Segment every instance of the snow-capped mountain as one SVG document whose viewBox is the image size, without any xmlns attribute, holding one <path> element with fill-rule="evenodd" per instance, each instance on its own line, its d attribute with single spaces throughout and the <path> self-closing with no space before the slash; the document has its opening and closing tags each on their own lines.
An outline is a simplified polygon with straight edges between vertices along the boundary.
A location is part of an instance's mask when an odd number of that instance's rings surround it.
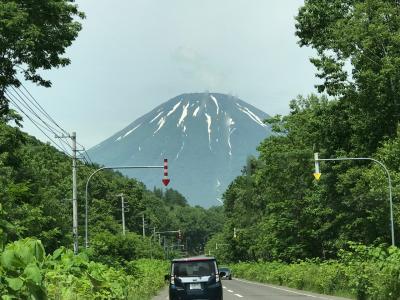
<svg viewBox="0 0 400 300">
<path fill-rule="evenodd" d="M 186 196 L 189 202 L 193 205 L 209 206 L 218 205 L 223 192 L 232 180 L 239 175 L 249 155 L 257 155 L 256 148 L 261 141 L 271 134 L 271 130 L 263 121 L 268 115 L 247 103 L 235 97 L 217 93 L 194 93 L 180 95 L 162 104 L 101 143 L 89 150 L 90 155 L 95 162 L 108 166 L 113 165 L 162 165 L 163 158 L 169 158 L 169 175 L 171 179 L 170 187 L 176 189 Z M 137 178 L 142 181 L 151 189 L 155 186 L 161 186 L 162 170 L 145 170 L 125 170 L 121 172 L 129 176 Z"/>
</svg>

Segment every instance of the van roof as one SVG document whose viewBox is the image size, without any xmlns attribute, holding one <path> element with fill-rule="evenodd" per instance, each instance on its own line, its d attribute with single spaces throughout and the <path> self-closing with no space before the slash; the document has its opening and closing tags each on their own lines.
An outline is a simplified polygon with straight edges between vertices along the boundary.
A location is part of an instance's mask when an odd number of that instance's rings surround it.
<svg viewBox="0 0 400 300">
<path fill-rule="evenodd" d="M 203 256 L 197 256 L 195 257 L 181 258 L 177 259 L 173 259 L 172 262 L 182 262 L 199 261 L 213 261 L 217 260 L 213 257 Z"/>
</svg>

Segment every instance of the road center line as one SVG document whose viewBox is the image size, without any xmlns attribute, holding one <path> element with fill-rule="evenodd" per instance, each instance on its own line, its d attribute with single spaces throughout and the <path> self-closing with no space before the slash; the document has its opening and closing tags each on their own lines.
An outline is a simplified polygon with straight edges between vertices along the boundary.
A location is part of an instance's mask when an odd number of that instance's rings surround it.
<svg viewBox="0 0 400 300">
<path fill-rule="evenodd" d="M 327 298 L 325 297 L 312 295 L 298 292 L 282 288 L 273 286 L 271 285 L 259 283 L 251 282 L 249 281 L 236 278 L 235 279 L 235 280 L 240 281 L 244 283 L 256 285 L 262 286 L 266 287 L 283 291 L 295 294 L 309 297 L 314 298 L 328 300 L 332 300 L 332 298 Z"/>
</svg>

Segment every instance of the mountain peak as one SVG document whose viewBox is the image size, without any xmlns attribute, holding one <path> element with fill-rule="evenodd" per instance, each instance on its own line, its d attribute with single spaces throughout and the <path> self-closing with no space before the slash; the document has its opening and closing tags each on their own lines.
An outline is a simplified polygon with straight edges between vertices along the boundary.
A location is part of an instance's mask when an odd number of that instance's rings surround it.
<svg viewBox="0 0 400 300">
<path fill-rule="evenodd" d="M 217 204 L 216 199 L 220 197 L 223 190 L 234 177 L 238 175 L 248 156 L 256 154 L 255 149 L 259 142 L 270 134 L 270 128 L 262 122 L 268 115 L 249 104 L 233 96 L 217 93 L 210 93 L 188 93 L 177 96 L 162 104 L 90 150 L 91 155 L 95 161 L 105 165 L 117 164 L 121 165 L 134 164 L 157 164 L 165 157 L 170 159 L 170 167 L 171 183 L 173 188 L 178 189 L 187 197 L 190 203 L 206 206 Z M 137 177 L 148 185 L 159 186 L 159 182 L 151 175 L 143 174 L 133 171 L 126 171 L 125 174 Z"/>
</svg>

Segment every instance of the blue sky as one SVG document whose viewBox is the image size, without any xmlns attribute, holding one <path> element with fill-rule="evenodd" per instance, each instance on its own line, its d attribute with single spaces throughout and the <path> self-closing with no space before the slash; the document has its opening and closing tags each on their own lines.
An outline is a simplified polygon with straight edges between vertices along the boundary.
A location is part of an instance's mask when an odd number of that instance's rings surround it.
<svg viewBox="0 0 400 300">
<path fill-rule="evenodd" d="M 73 62 L 69 67 L 42 73 L 53 82 L 53 87 L 49 89 L 28 85 L 30 91 L 47 111 L 67 130 L 77 132 L 78 140 L 88 148 L 97 144 L 163 102 L 182 93 L 207 91 L 233 94 L 271 115 L 288 113 L 288 102 L 299 94 L 306 95 L 314 91 L 315 70 L 308 59 L 313 56 L 313 50 L 299 47 L 295 36 L 294 17 L 303 0 L 123 0 L 117 1 L 95 0 L 80 0 L 75 1 L 88 17 L 83 21 L 83 31 L 67 53 Z M 27 120 L 24 125 L 26 131 L 46 141 Z"/>
</svg>

